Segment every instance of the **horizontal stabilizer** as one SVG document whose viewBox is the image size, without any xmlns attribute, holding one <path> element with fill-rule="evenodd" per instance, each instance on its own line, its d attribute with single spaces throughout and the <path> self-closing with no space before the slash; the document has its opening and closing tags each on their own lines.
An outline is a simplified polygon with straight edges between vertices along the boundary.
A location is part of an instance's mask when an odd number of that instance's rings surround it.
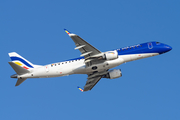
<svg viewBox="0 0 180 120">
<path fill-rule="evenodd" d="M 21 75 L 29 72 L 30 71 L 18 65 L 13 62 L 8 62 L 18 75 Z"/>
<path fill-rule="evenodd" d="M 18 86 L 28 78 L 19 78 L 17 81 L 15 86 Z"/>
</svg>

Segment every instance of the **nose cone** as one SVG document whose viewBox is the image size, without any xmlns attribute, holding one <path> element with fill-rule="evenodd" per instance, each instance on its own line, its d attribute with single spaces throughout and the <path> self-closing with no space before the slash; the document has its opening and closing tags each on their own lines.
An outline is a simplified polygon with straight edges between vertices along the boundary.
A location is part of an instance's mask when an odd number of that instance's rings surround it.
<svg viewBox="0 0 180 120">
<path fill-rule="evenodd" d="M 167 52 L 173 49 L 172 48 L 172 47 L 168 45 L 164 44 L 165 45 L 161 46 L 160 54 L 166 53 Z"/>
<path fill-rule="evenodd" d="M 166 51 L 167 52 L 173 49 L 172 48 L 172 47 L 168 45 L 165 45 Z"/>
</svg>

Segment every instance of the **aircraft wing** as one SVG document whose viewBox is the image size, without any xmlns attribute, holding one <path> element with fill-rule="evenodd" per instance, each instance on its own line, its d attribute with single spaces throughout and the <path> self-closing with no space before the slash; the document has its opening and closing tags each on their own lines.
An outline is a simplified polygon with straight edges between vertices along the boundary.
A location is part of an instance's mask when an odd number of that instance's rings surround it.
<svg viewBox="0 0 180 120">
<path fill-rule="evenodd" d="M 86 81 L 86 85 L 84 87 L 84 91 L 88 91 L 92 89 L 99 81 L 102 77 L 103 76 L 96 76 L 98 77 L 91 78 Z"/>
<path fill-rule="evenodd" d="M 79 49 L 80 53 L 81 51 L 81 56 L 84 56 L 86 60 L 87 57 L 93 56 L 91 55 L 96 55 L 102 52 L 100 51 L 87 42 L 77 35 L 75 34 L 70 33 L 70 32 L 65 29 L 65 31 L 72 39 L 75 43 L 76 47 L 75 49 Z"/>
<path fill-rule="evenodd" d="M 75 34 L 70 33 L 70 32 L 65 29 L 65 32 L 71 37 L 74 42 L 76 46 L 75 50 L 76 49 L 79 49 L 80 53 L 81 51 L 81 56 L 84 56 L 86 65 L 88 66 L 92 66 L 91 65 L 104 62 L 104 60 L 98 59 L 94 56 L 102 53 L 100 52 L 102 51 L 100 51 L 87 42 L 77 35 Z M 93 73 L 94 74 L 89 74 L 86 83 L 84 87 L 84 90 L 83 90 L 80 88 L 79 88 L 81 91 L 88 91 L 92 89 L 99 81 L 106 73 L 107 75 L 107 70 L 105 70 L 105 71 Z"/>
<path fill-rule="evenodd" d="M 105 70 L 105 71 L 93 73 L 94 74 L 89 74 L 87 79 L 88 79 L 86 82 L 85 87 L 84 85 L 84 90 L 82 91 L 88 91 L 92 89 L 99 81 L 104 75 L 108 73 L 108 70 Z"/>
</svg>

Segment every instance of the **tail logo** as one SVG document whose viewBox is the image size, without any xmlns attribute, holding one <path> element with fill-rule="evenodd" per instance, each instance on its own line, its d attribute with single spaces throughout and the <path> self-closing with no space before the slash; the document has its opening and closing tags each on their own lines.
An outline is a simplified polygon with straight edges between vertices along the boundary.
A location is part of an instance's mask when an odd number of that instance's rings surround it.
<svg viewBox="0 0 180 120">
<path fill-rule="evenodd" d="M 32 68 L 34 67 L 27 62 L 21 58 L 17 57 L 10 57 L 13 62 L 18 65 L 26 69 Z"/>
</svg>

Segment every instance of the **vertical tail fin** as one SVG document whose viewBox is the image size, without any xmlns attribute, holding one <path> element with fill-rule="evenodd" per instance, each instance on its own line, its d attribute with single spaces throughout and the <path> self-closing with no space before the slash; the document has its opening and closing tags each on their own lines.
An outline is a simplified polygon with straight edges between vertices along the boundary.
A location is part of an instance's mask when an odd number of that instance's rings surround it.
<svg viewBox="0 0 180 120">
<path fill-rule="evenodd" d="M 10 52 L 12 53 L 8 53 L 10 58 L 11 58 L 12 61 L 10 62 L 8 62 L 15 71 L 17 74 L 11 76 L 11 78 L 18 78 L 17 82 L 15 86 L 18 86 L 19 85 L 27 79 L 28 78 L 22 78 L 20 77 L 19 79 L 18 75 L 22 75 L 30 72 L 30 69 L 32 69 L 36 67 L 38 67 L 41 65 L 35 65 L 30 62 L 15 52 Z"/>
<path fill-rule="evenodd" d="M 23 68 L 28 69 L 34 68 L 34 65 L 30 62 L 15 52 L 10 52 L 12 53 L 8 53 L 10 58 L 11 58 L 12 62 L 18 65 Z"/>
</svg>

